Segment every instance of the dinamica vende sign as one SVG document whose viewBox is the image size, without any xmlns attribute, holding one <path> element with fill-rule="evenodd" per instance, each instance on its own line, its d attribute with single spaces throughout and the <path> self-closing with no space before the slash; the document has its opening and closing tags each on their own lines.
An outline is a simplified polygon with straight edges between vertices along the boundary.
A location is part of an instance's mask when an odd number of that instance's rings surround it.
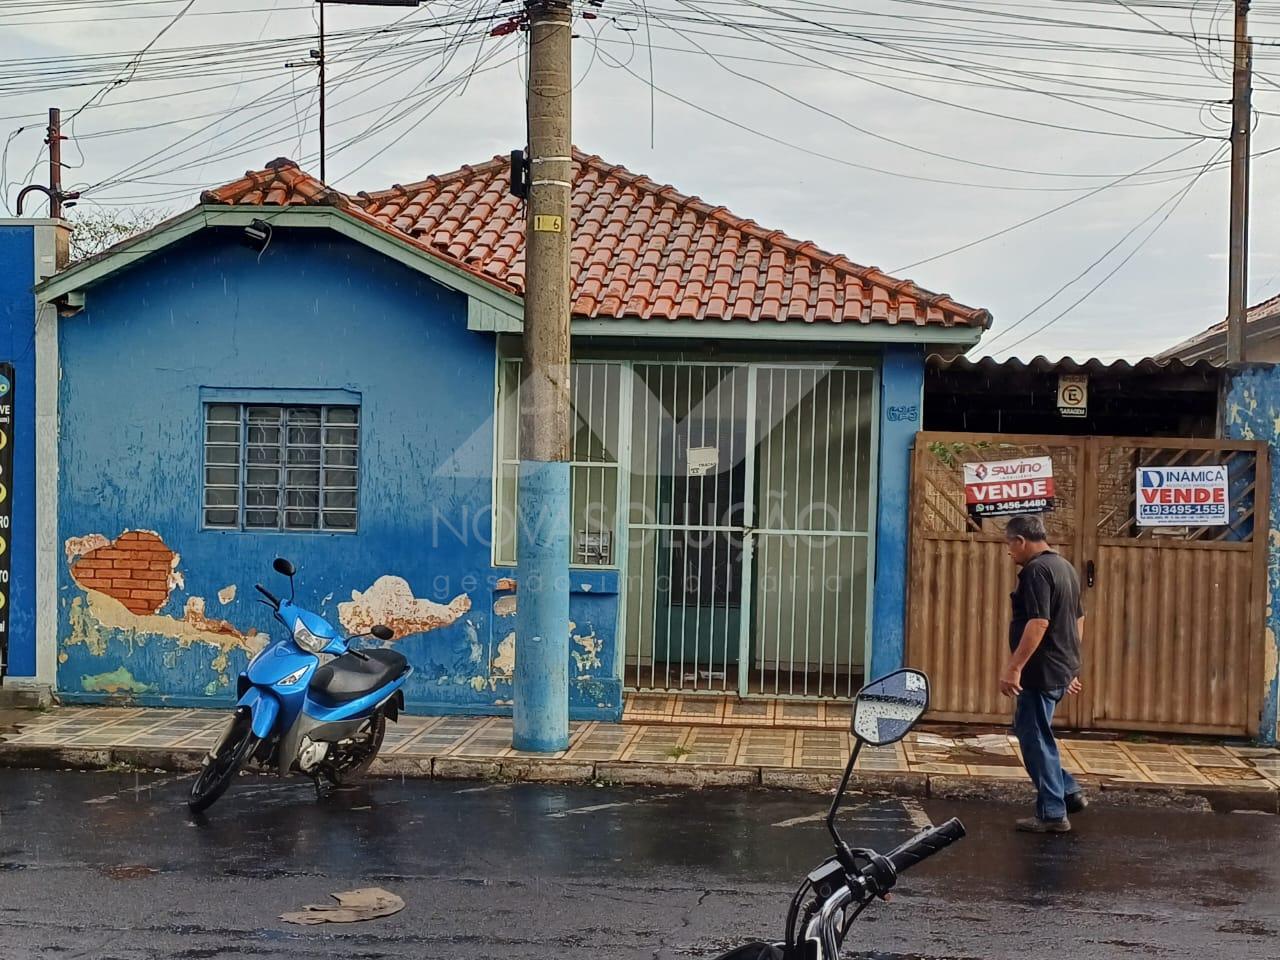
<svg viewBox="0 0 1280 960">
<path fill-rule="evenodd" d="M 1055 493 L 1052 460 L 1048 456 L 988 462 L 963 464 L 967 508 L 974 518 L 1045 512 L 1053 510 Z"/>
<path fill-rule="evenodd" d="M 1141 467 L 1136 470 L 1137 524 L 1144 526 L 1203 526 L 1228 524 L 1228 469 L 1224 465 L 1190 467 Z"/>
</svg>

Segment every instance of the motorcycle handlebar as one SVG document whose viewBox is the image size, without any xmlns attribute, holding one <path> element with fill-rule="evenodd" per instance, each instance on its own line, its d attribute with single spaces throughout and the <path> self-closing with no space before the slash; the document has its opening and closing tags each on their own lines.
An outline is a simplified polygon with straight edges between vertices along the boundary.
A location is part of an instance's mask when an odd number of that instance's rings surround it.
<svg viewBox="0 0 1280 960">
<path fill-rule="evenodd" d="M 967 835 L 965 829 L 960 819 L 952 818 L 939 826 L 930 828 L 891 851 L 885 856 L 893 865 L 897 873 L 902 873 Z"/>
<path fill-rule="evenodd" d="M 260 584 L 255 584 L 255 589 L 270 601 L 272 605 L 278 609 L 280 607 L 281 601 L 270 592 L 266 588 Z"/>
</svg>

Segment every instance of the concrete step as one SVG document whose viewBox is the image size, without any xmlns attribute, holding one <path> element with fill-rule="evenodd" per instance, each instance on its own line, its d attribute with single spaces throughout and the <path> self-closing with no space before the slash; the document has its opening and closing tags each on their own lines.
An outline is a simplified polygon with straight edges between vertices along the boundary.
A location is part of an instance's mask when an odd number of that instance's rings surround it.
<svg viewBox="0 0 1280 960">
<path fill-rule="evenodd" d="M 13 709 L 40 710 L 47 709 L 53 705 L 53 698 L 51 688 L 47 685 L 27 685 L 17 686 L 11 682 L 0 685 L 0 709 L 8 710 Z"/>
</svg>

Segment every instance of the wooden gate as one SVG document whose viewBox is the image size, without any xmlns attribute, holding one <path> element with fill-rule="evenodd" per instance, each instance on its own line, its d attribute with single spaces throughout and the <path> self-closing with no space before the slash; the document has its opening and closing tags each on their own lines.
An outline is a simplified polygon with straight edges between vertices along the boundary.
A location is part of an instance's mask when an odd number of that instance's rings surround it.
<svg viewBox="0 0 1280 960">
<path fill-rule="evenodd" d="M 1258 731 L 1262 689 L 1268 473 L 1266 444 L 1246 442 L 920 433 L 914 450 L 907 662 L 930 673 L 936 720 L 1007 723 L 1012 706 L 998 694 L 996 679 L 1008 652 L 1009 597 L 1017 572 L 1005 554 L 1002 520 L 973 521 L 965 510 L 962 464 L 1033 456 L 1052 457 L 1057 505 L 1045 518 L 1052 544 L 1080 571 L 1086 609 L 1083 694 L 1065 703 L 1059 721 L 1074 728 L 1245 735 Z M 1138 528 L 1135 518 L 1135 473 L 1140 466 L 1199 466 L 1227 465 L 1232 521 L 1225 527 Z"/>
</svg>

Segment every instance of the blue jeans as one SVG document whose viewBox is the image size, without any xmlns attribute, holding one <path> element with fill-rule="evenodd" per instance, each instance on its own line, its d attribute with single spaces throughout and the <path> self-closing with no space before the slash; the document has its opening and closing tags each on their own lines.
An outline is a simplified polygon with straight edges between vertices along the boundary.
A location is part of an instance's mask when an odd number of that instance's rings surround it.
<svg viewBox="0 0 1280 960">
<path fill-rule="evenodd" d="M 1047 690 L 1024 689 L 1017 698 L 1013 727 L 1021 748 L 1025 767 L 1037 791 L 1036 816 L 1042 820 L 1059 820 L 1066 817 L 1065 795 L 1079 793 L 1080 787 L 1070 773 L 1063 770 L 1052 726 L 1055 709 L 1065 694 L 1065 687 Z"/>
</svg>

